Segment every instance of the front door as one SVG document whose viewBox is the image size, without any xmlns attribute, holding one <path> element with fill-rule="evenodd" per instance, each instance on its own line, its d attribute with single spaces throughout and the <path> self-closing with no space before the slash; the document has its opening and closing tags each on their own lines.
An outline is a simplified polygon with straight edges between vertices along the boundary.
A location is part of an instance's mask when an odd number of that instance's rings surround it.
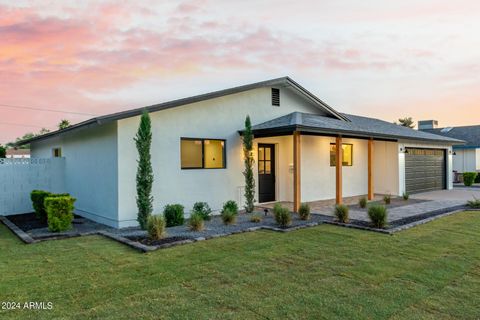
<svg viewBox="0 0 480 320">
<path fill-rule="evenodd" d="M 258 144 L 258 171 L 259 193 L 259 203 L 275 201 L 275 144 Z"/>
</svg>

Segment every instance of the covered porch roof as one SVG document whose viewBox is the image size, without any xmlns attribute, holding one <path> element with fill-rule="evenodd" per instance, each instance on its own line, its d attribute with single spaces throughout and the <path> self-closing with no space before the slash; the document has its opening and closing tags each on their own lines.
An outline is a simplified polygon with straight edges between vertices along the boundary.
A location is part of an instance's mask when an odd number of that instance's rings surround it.
<svg viewBox="0 0 480 320">
<path fill-rule="evenodd" d="M 369 138 L 383 140 L 396 141 L 402 139 L 451 144 L 464 144 L 464 141 L 412 129 L 377 119 L 347 114 L 341 114 L 351 121 L 346 121 L 320 115 L 297 112 L 294 112 L 256 125 L 252 127 L 253 133 L 255 137 L 264 137 L 282 135 L 289 135 L 296 131 L 304 134 L 327 135 L 340 135 L 344 137 Z"/>
</svg>

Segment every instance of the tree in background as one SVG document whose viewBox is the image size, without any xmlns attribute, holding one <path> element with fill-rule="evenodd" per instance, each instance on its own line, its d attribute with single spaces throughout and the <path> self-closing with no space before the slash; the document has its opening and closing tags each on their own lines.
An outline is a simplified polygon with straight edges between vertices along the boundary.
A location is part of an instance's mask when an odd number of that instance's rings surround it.
<svg viewBox="0 0 480 320">
<path fill-rule="evenodd" d="M 62 119 L 58 125 L 59 130 L 61 130 L 69 127 L 70 126 L 70 122 L 68 120 L 64 119 Z"/>
<path fill-rule="evenodd" d="M 38 135 L 42 135 L 50 132 L 50 130 L 45 128 L 43 128 L 39 131 Z"/>
<path fill-rule="evenodd" d="M 139 127 L 135 138 L 134 139 L 138 152 L 136 183 L 137 195 L 136 199 L 138 211 L 137 221 L 139 222 L 141 228 L 145 230 L 147 226 L 147 221 L 153 210 L 153 197 L 151 194 L 153 182 L 154 180 L 151 162 L 151 155 L 150 150 L 152 138 L 151 129 L 151 121 L 148 112 L 144 111 L 141 117 Z"/>
<path fill-rule="evenodd" d="M 6 158 L 6 148 L 0 144 L 0 158 Z"/>
<path fill-rule="evenodd" d="M 410 128 L 414 128 L 415 126 L 414 122 L 412 118 L 413 117 L 407 117 L 398 119 L 399 120 L 399 124 L 398 125 Z M 397 124 L 396 121 L 395 124 Z"/>
<path fill-rule="evenodd" d="M 247 115 L 245 122 L 245 129 L 243 133 L 243 145 L 244 159 L 245 169 L 243 173 L 245 180 L 245 194 L 244 192 L 245 200 L 245 209 L 247 213 L 253 212 L 254 207 L 255 183 L 253 174 L 253 170 L 254 160 L 252 151 L 253 149 L 253 136 L 250 117 Z"/>
</svg>

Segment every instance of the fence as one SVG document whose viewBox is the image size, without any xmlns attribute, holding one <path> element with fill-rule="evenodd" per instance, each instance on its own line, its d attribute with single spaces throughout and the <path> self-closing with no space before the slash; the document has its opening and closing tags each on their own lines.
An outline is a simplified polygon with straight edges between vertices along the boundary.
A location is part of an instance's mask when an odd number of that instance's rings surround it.
<svg viewBox="0 0 480 320">
<path fill-rule="evenodd" d="M 54 192 L 63 192 L 65 188 L 64 170 L 65 162 L 65 158 L 51 158 L 47 159 L 37 158 L 23 158 L 21 159 L 0 159 L 0 215 L 6 215 L 33 212 L 33 210 L 30 199 L 30 192 L 35 189 L 39 189 Z"/>
</svg>

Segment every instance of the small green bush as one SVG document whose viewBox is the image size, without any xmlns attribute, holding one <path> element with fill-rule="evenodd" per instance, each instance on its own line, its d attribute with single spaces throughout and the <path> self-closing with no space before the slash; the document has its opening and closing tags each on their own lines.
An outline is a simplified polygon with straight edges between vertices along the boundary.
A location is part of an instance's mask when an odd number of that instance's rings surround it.
<svg viewBox="0 0 480 320">
<path fill-rule="evenodd" d="M 72 228 L 72 222 L 74 218 L 73 214 L 75 198 L 68 196 L 56 196 L 54 197 L 46 197 L 44 201 L 45 208 L 47 213 L 48 220 L 48 227 L 49 231 L 54 232 L 60 232 L 68 230 Z"/>
<path fill-rule="evenodd" d="M 467 203 L 467 206 L 473 209 L 480 209 L 480 199 L 474 198 L 473 200 L 469 200 Z"/>
<path fill-rule="evenodd" d="M 348 223 L 349 221 L 349 207 L 345 205 L 341 204 L 335 206 L 334 213 L 339 222 L 344 223 Z"/>
<path fill-rule="evenodd" d="M 391 196 L 389 193 L 387 196 L 386 194 L 383 198 L 384 201 L 386 205 L 389 205 L 391 202 Z"/>
<path fill-rule="evenodd" d="M 366 208 L 367 204 L 367 199 L 366 197 L 362 197 L 359 199 L 359 203 L 358 203 L 360 208 Z"/>
<path fill-rule="evenodd" d="M 196 202 L 193 206 L 193 213 L 197 213 L 201 215 L 205 221 L 209 221 L 211 217 L 210 218 L 210 214 L 212 211 L 208 204 L 205 202 Z"/>
<path fill-rule="evenodd" d="M 202 214 L 198 212 L 195 212 L 190 216 L 189 223 L 190 230 L 195 231 L 200 231 L 204 229 L 204 218 Z"/>
<path fill-rule="evenodd" d="M 292 221 L 291 213 L 287 207 L 283 207 L 283 206 L 279 204 L 275 204 L 273 211 L 276 223 L 281 227 L 286 227 L 290 225 Z"/>
<path fill-rule="evenodd" d="M 167 228 L 168 227 L 183 225 L 184 223 L 184 208 L 182 205 L 178 204 L 170 204 L 165 206 L 164 211 L 164 215 Z"/>
<path fill-rule="evenodd" d="M 250 217 L 250 222 L 258 223 L 262 221 L 262 216 L 258 214 L 255 214 Z"/>
<path fill-rule="evenodd" d="M 302 203 L 300 206 L 299 211 L 298 213 L 301 220 L 309 220 L 310 218 L 310 214 L 311 210 L 309 205 L 306 203 Z"/>
<path fill-rule="evenodd" d="M 475 179 L 474 183 L 480 183 L 480 173 L 478 172 L 477 171 L 477 175 Z"/>
<path fill-rule="evenodd" d="M 167 233 L 166 232 L 166 222 L 164 216 L 160 214 L 156 215 L 150 215 L 147 219 L 147 226 L 146 224 L 147 229 L 148 237 L 153 240 L 159 240 L 165 237 Z"/>
<path fill-rule="evenodd" d="M 379 205 L 373 205 L 369 207 L 368 211 L 368 215 L 374 227 L 379 228 L 383 228 L 386 226 L 387 220 L 387 210 L 385 206 Z"/>
<path fill-rule="evenodd" d="M 238 206 L 236 202 L 232 200 L 230 200 L 225 203 L 224 203 L 222 211 L 223 212 L 228 210 L 229 211 L 235 212 L 233 213 L 237 214 L 238 212 Z"/>
<path fill-rule="evenodd" d="M 39 219 L 46 220 L 47 216 L 44 203 L 45 198 L 49 196 L 51 193 L 46 191 L 40 190 L 33 190 L 30 195 L 30 196 L 35 213 L 36 217 Z"/>
<path fill-rule="evenodd" d="M 410 193 L 404 192 L 402 196 L 405 201 L 407 201 L 408 200 L 410 195 L 408 194 Z"/>
<path fill-rule="evenodd" d="M 464 172 L 463 175 L 464 185 L 467 186 L 472 186 L 478 174 L 476 173 L 478 172 Z"/>
<path fill-rule="evenodd" d="M 234 211 L 230 209 L 224 209 L 226 210 L 222 210 L 221 215 L 222 220 L 225 225 L 235 224 L 237 216 L 237 212 Z"/>
</svg>

